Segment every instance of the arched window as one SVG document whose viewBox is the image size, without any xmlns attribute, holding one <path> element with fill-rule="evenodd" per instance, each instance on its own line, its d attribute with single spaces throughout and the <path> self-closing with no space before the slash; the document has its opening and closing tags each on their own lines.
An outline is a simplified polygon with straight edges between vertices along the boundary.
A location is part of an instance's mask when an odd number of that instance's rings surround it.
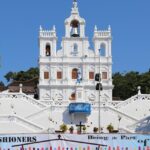
<svg viewBox="0 0 150 150">
<path fill-rule="evenodd" d="M 46 56 L 51 56 L 51 48 L 50 44 L 46 44 Z"/>
<path fill-rule="evenodd" d="M 70 25 L 71 27 L 71 36 L 74 37 L 79 37 L 79 27 L 80 25 L 78 20 L 72 20 Z"/>
<path fill-rule="evenodd" d="M 106 56 L 106 46 L 103 42 L 100 47 L 100 55 L 102 56 Z"/>
<path fill-rule="evenodd" d="M 75 42 L 73 45 L 73 49 L 71 53 L 74 55 L 72 56 L 76 56 L 78 53 L 78 46 Z"/>
<path fill-rule="evenodd" d="M 78 69 L 74 68 L 72 71 L 72 79 L 77 79 L 78 73 Z"/>
<path fill-rule="evenodd" d="M 78 52 L 78 45 L 75 43 L 73 47 L 74 52 Z"/>
</svg>

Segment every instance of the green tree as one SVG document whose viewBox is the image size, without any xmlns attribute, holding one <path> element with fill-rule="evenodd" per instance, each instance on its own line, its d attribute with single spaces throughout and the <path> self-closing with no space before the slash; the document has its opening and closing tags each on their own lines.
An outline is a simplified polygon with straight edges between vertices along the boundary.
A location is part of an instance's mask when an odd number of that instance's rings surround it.
<svg viewBox="0 0 150 150">
<path fill-rule="evenodd" d="M 26 81 L 32 79 L 36 77 L 38 78 L 39 76 L 39 69 L 37 68 L 31 68 L 26 71 L 13 72 L 11 71 L 9 72 L 4 76 L 8 82 L 16 80 L 14 81 Z"/>
<path fill-rule="evenodd" d="M 1 87 L 5 87 L 4 83 L 1 81 L 0 80 L 0 85 Z"/>
<path fill-rule="evenodd" d="M 122 74 L 118 72 L 114 74 L 113 75 L 113 82 L 114 86 L 113 93 L 113 97 L 119 97 L 120 99 L 124 99 L 123 100 L 128 98 L 136 94 L 137 92 L 137 86 L 141 85 L 140 84 L 140 81 L 141 77 L 139 73 L 140 72 L 136 72 L 132 71 L 125 74 Z"/>
<path fill-rule="evenodd" d="M 5 77 L 8 83 L 10 81 L 14 78 L 15 74 L 15 73 L 11 71 L 7 73 L 4 77 Z"/>
<path fill-rule="evenodd" d="M 136 94 L 137 94 L 137 87 L 140 86 L 141 86 L 141 92 L 144 94 L 150 94 L 150 71 L 143 73 L 140 74 L 139 72 L 131 71 L 129 72 L 125 73 L 127 74 L 122 74 L 118 72 L 114 74 L 113 75 L 113 82 L 114 86 L 113 93 L 113 97 L 118 97 L 123 100 L 124 100 Z"/>
<path fill-rule="evenodd" d="M 118 72 L 117 73 L 113 74 L 113 82 L 114 86 L 113 93 L 113 97 L 117 97 L 121 99 L 123 99 L 124 98 L 126 94 L 124 92 L 126 88 L 125 82 L 126 84 L 124 77 L 124 75 Z"/>
<path fill-rule="evenodd" d="M 128 98 L 136 94 L 137 94 L 137 88 L 140 84 L 140 80 L 141 76 L 139 73 L 140 72 L 134 72 L 132 71 L 128 73 L 125 75 L 125 78 L 127 86 L 125 87 L 127 87 L 126 92 L 126 97 L 124 98 Z"/>
<path fill-rule="evenodd" d="M 150 72 L 144 72 L 146 73 L 142 73 L 141 76 L 140 84 L 141 88 L 141 92 L 146 94 L 150 94 Z"/>
</svg>

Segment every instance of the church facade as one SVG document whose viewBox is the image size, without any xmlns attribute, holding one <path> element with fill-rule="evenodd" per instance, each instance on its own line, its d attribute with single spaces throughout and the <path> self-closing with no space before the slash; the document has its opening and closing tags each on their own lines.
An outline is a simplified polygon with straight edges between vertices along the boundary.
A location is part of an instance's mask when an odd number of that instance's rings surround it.
<svg viewBox="0 0 150 150">
<path fill-rule="evenodd" d="M 40 99 L 47 101 L 50 100 L 56 100 L 74 102 L 80 102 L 99 101 L 99 92 L 95 88 L 96 83 L 94 77 L 95 79 L 95 74 L 100 72 L 101 76 L 101 81 L 103 88 L 101 95 L 101 101 L 112 101 L 112 91 L 113 87 L 112 82 L 112 65 L 111 42 L 112 41 L 111 34 L 111 30 L 110 25 L 106 31 L 99 31 L 95 25 L 93 36 L 93 41 L 94 49 L 90 49 L 90 46 L 88 38 L 86 35 L 85 25 L 86 23 L 84 19 L 80 17 L 78 9 L 77 2 L 73 2 L 73 5 L 70 17 L 65 20 L 65 35 L 62 39 L 61 44 L 61 49 L 57 49 L 57 39 L 55 25 L 53 29 L 48 31 L 41 28 L 40 26 L 39 39 L 39 47 L 40 51 L 39 62 L 40 74 L 39 85 Z"/>
<path fill-rule="evenodd" d="M 21 133 L 55 133 L 61 130 L 60 126 L 65 124 L 69 128 L 74 128 L 73 133 L 77 133 L 79 129 L 78 127 L 84 126 L 86 133 L 92 133 L 96 129 L 100 132 L 108 133 L 108 127 L 113 126 L 114 130 L 120 133 L 150 133 L 150 94 L 141 94 L 139 86 L 138 89 L 138 93 L 135 95 L 124 101 L 112 101 L 112 91 L 113 87 L 112 80 L 112 51 L 111 46 L 112 38 L 110 25 L 106 31 L 99 31 L 95 25 L 93 36 L 93 42 L 94 48 L 90 49 L 90 43 L 86 34 L 85 25 L 86 23 L 84 19 L 80 17 L 76 0 L 74 1 L 70 17 L 65 20 L 65 35 L 62 39 L 61 44 L 61 49 L 57 49 L 57 39 L 55 25 L 52 30 L 44 30 L 41 26 L 39 33 L 39 48 L 40 52 L 39 57 L 39 67 L 40 73 L 38 89 L 39 89 L 39 100 L 33 98 L 33 96 L 25 94 L 25 83 L 20 84 L 19 92 L 11 91 L 13 92 L 6 91 L 0 92 L 0 134 Z M 101 80 L 95 82 L 95 75 L 100 73 Z M 96 88 L 97 83 L 101 83 L 102 87 L 98 91 Z M 68 129 L 66 133 L 70 133 Z"/>
</svg>

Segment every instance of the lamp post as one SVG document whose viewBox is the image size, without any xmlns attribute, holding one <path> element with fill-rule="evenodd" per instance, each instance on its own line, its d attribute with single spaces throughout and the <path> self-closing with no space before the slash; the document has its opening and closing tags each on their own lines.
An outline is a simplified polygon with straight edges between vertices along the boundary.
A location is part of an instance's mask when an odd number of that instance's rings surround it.
<svg viewBox="0 0 150 150">
<path fill-rule="evenodd" d="M 98 68 L 99 66 L 98 73 L 95 74 L 95 81 L 99 82 L 96 84 L 96 90 L 98 90 L 98 121 L 99 133 L 101 133 L 100 129 L 101 131 L 101 119 L 100 112 L 101 114 L 100 109 L 100 99 L 101 95 L 100 91 L 104 89 L 103 88 L 101 82 L 101 75 L 100 70 L 101 72 L 100 65 L 101 62 L 100 57 L 101 59 L 100 54 L 100 50 L 102 49 L 99 49 L 99 63 Z"/>
<path fill-rule="evenodd" d="M 100 94 L 101 87 L 100 89 L 101 83 L 100 85 L 101 79 L 100 66 L 100 50 L 102 49 L 99 49 L 99 104 L 98 102 L 99 105 L 99 109 L 98 107 L 99 111 L 98 113 L 100 114 L 98 116 L 99 120 L 98 118 L 99 130 L 99 134 L 101 131 L 101 119 L 100 116 L 101 118 L 100 113 L 100 98 L 101 94 L 100 96 L 101 92 Z"/>
</svg>

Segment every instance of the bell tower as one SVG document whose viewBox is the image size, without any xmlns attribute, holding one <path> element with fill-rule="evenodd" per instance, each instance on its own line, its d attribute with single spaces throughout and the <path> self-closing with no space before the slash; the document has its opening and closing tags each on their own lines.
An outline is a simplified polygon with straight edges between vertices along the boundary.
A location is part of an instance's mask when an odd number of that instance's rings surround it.
<svg viewBox="0 0 150 150">
<path fill-rule="evenodd" d="M 65 37 L 85 37 L 85 20 L 79 16 L 78 5 L 77 6 L 77 1 L 74 0 L 73 3 L 72 11 L 71 12 L 71 16 L 65 20 L 65 28 L 66 32 Z"/>
<path fill-rule="evenodd" d="M 65 35 L 62 39 L 62 44 L 63 56 L 68 57 L 73 57 L 77 58 L 85 56 L 87 54 L 85 54 L 89 47 L 89 43 L 88 39 L 85 35 L 85 19 L 81 17 L 80 17 L 78 8 L 78 4 L 76 0 L 74 0 L 73 3 L 73 5 L 71 9 L 71 14 L 65 21 Z"/>
</svg>

